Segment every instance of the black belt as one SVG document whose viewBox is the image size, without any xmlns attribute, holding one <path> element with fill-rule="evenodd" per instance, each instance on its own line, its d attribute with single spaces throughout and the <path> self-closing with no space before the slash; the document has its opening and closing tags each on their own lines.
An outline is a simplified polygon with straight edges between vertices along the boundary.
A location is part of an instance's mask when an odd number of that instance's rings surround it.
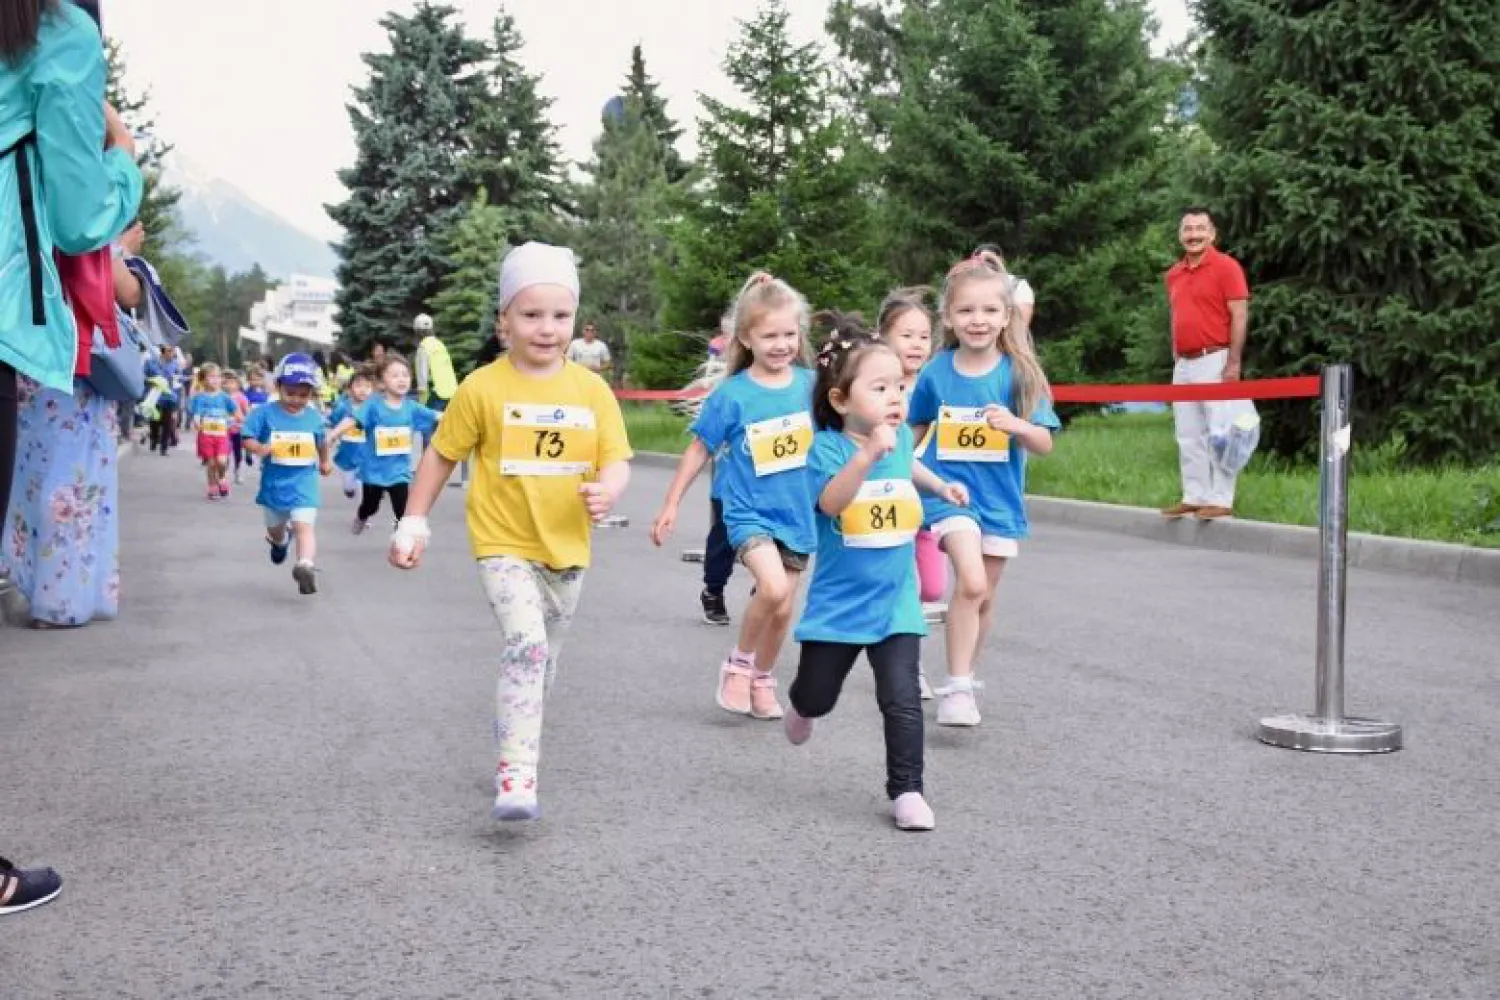
<svg viewBox="0 0 1500 1000">
<path fill-rule="evenodd" d="M 14 153 L 22 219 L 25 237 L 30 279 L 30 291 L 32 303 L 32 323 L 36 326 L 46 326 L 41 248 L 33 195 L 33 186 L 30 166 L 26 148 L 34 146 L 36 133 L 30 132 L 0 152 L 0 160 Z"/>
</svg>

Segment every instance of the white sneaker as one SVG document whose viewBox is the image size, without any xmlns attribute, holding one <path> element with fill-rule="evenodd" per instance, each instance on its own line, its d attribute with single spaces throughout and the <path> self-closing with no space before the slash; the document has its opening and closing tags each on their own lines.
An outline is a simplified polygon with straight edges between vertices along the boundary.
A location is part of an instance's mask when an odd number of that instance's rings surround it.
<svg viewBox="0 0 1500 1000">
<path fill-rule="evenodd" d="M 497 793 L 491 813 L 492 819 L 499 822 L 524 821 L 534 820 L 540 818 L 540 810 L 537 796 L 535 779 L 516 776 L 501 778 L 497 775 L 496 782 Z"/>
<path fill-rule="evenodd" d="M 949 683 L 935 691 L 939 701 L 936 723 L 941 726 L 962 727 L 974 727 L 980 725 L 981 719 L 974 693 L 980 687 L 980 683 L 970 678 L 959 679 L 950 677 Z"/>
<path fill-rule="evenodd" d="M 892 804 L 893 819 L 897 828 L 904 831 L 930 831 L 935 829 L 935 815 L 920 792 L 907 792 L 897 797 Z"/>
<path fill-rule="evenodd" d="M 926 701 L 930 701 L 934 700 L 934 693 L 924 673 L 919 666 L 919 687 L 921 700 Z"/>
</svg>

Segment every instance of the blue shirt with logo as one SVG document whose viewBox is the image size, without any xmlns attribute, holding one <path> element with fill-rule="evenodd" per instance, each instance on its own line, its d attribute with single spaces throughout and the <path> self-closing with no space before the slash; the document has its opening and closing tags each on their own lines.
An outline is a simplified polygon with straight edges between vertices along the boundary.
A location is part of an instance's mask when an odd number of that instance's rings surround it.
<svg viewBox="0 0 1500 1000">
<path fill-rule="evenodd" d="M 278 511 L 289 511 L 300 508 L 315 508 L 320 506 L 319 467 L 316 450 L 325 441 L 325 429 L 322 416 L 310 405 L 293 415 L 280 403 L 258 406 L 248 416 L 242 431 L 243 439 L 270 444 L 274 434 L 311 435 L 315 449 L 311 464 L 306 464 L 299 458 L 293 465 L 269 455 L 261 461 L 261 481 L 256 501 L 259 506 Z"/>
<path fill-rule="evenodd" d="M 380 396 L 373 396 L 361 406 L 354 409 L 352 415 L 367 434 L 361 466 L 361 480 L 371 485 L 387 487 L 411 482 L 413 475 L 411 445 L 411 436 L 416 432 L 429 440 L 439 421 L 439 413 L 408 398 L 393 406 Z M 379 454 L 381 429 L 405 429 L 408 445 L 402 452 L 384 455 Z"/>
<path fill-rule="evenodd" d="M 793 367 L 793 380 L 784 388 L 770 388 L 755 382 L 747 369 L 725 379 L 705 401 L 691 431 L 717 459 L 714 481 L 731 545 L 737 549 L 754 535 L 769 535 L 791 551 L 809 555 L 817 544 L 812 512 L 816 500 L 804 467 L 757 476 L 746 430 L 751 425 L 797 415 L 811 419 L 811 392 L 816 377 L 806 368 Z"/>
<path fill-rule="evenodd" d="M 897 634 L 927 635 L 921 607 L 913 541 L 885 548 L 863 548 L 846 546 L 839 519 L 827 516 L 819 507 L 815 514 L 817 537 L 816 558 L 803 615 L 795 630 L 796 640 L 871 645 Z M 856 454 L 860 446 L 840 431 L 824 430 L 816 434 L 807 472 L 815 500 Z M 913 438 L 909 427 L 901 427 L 896 448 L 873 465 L 864 482 L 872 483 L 884 480 L 911 480 L 913 464 Z"/>
<path fill-rule="evenodd" d="M 351 441 L 346 437 L 340 437 L 333 460 L 335 465 L 345 471 L 358 472 L 363 464 L 365 443 L 360 441 Z M 336 426 L 348 418 L 354 418 L 358 421 L 357 411 L 360 405 L 355 403 L 347 396 L 340 396 L 327 421 L 330 426 Z"/>
<path fill-rule="evenodd" d="M 1026 449 L 1014 437 L 1010 440 L 1008 462 L 941 461 L 935 439 L 929 444 L 922 458 L 924 465 L 945 481 L 963 483 L 971 494 L 969 508 L 954 506 L 941 498 L 923 496 L 926 523 L 932 524 L 958 514 L 976 518 L 984 534 L 1013 539 L 1026 538 L 1029 529 L 1024 500 Z M 935 425 L 942 406 L 978 409 L 995 403 L 1015 412 L 1013 367 L 1010 357 L 1004 354 L 994 368 L 980 376 L 969 376 L 958 372 L 954 363 L 956 352 L 951 349 L 939 352 L 921 372 L 911 396 L 908 419 L 911 424 Z M 1044 398 L 1028 418 L 1033 423 L 1055 431 L 1061 425 L 1049 402 Z"/>
<path fill-rule="evenodd" d="M 192 397 L 189 404 L 189 411 L 197 418 L 222 419 L 229 423 L 237 413 L 238 407 L 232 396 L 221 390 L 216 392 L 204 392 Z"/>
</svg>

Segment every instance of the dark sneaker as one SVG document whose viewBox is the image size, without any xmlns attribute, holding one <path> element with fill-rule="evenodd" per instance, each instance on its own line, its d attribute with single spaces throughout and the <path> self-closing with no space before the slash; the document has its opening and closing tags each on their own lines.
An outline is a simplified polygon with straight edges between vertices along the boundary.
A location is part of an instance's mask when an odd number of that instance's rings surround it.
<svg viewBox="0 0 1500 1000">
<path fill-rule="evenodd" d="M 316 571 L 314 565 L 309 562 L 299 562 L 293 569 L 292 574 L 298 586 L 299 593 L 303 595 L 315 594 L 317 590 L 316 577 Z"/>
<path fill-rule="evenodd" d="M 22 912 L 45 904 L 56 898 L 61 891 L 62 879 L 54 869 L 48 868 L 25 870 L 17 869 L 7 860 L 0 858 L 0 916 Z"/>
<path fill-rule="evenodd" d="M 289 532 L 286 538 L 282 543 L 275 543 L 268 534 L 265 538 L 270 550 L 270 559 L 273 565 L 280 565 L 284 563 L 287 557 L 291 542 L 291 537 Z"/>
<path fill-rule="evenodd" d="M 708 624 L 719 626 L 730 626 L 731 618 L 727 611 L 723 591 L 716 592 L 705 589 L 700 595 L 700 602 L 702 607 L 703 621 Z"/>
</svg>

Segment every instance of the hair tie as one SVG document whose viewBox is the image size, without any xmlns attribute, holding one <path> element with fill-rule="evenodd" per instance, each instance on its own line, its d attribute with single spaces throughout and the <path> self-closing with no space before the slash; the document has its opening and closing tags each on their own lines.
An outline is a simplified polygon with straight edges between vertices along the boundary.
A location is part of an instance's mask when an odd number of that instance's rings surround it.
<svg viewBox="0 0 1500 1000">
<path fill-rule="evenodd" d="M 762 271 L 752 275 L 749 283 L 753 286 L 757 286 L 774 282 L 774 276 L 768 272 Z"/>
</svg>

